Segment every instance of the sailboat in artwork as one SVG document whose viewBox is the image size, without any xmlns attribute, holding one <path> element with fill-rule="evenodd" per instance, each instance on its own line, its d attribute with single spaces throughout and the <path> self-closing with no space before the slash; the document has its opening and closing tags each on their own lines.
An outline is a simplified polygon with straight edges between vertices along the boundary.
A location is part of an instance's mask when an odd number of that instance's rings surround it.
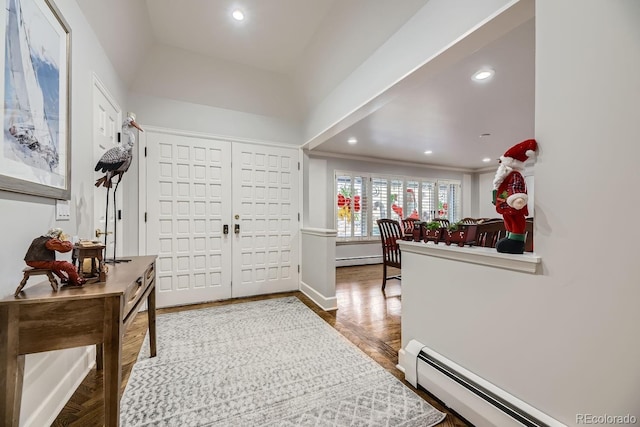
<svg viewBox="0 0 640 427">
<path fill-rule="evenodd" d="M 58 136 L 48 119 L 46 112 L 43 85 L 39 83 L 37 70 L 34 64 L 34 60 L 39 60 L 32 53 L 32 45 L 29 39 L 29 32 L 25 25 L 21 3 L 17 0 L 8 0 L 6 44 L 5 118 L 4 122 L 5 130 L 5 139 L 13 139 L 16 143 L 13 148 L 14 155 L 29 166 L 54 172 L 59 164 Z M 57 107 L 48 108 L 56 112 Z"/>
</svg>

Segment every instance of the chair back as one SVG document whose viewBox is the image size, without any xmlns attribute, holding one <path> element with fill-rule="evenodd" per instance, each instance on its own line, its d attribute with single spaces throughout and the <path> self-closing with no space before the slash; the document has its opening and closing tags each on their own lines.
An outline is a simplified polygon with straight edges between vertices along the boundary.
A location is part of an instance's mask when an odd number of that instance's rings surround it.
<svg viewBox="0 0 640 427">
<path fill-rule="evenodd" d="M 526 234 L 525 243 L 525 247 L 524 251 L 527 252 L 533 252 L 534 250 L 533 239 L 533 234 L 534 218 L 532 217 L 528 217 L 530 218 L 526 218 L 526 223 L 525 230 Z"/>
<path fill-rule="evenodd" d="M 506 230 L 504 226 L 504 222 L 502 218 L 495 218 L 486 220 L 479 224 L 478 223 L 476 238 L 476 246 L 494 248 L 499 239 L 506 236 Z"/>
<path fill-rule="evenodd" d="M 477 224 L 476 246 L 495 248 L 497 241 L 507 236 L 507 234 L 503 218 L 493 218 L 491 219 L 487 219 Z M 525 242 L 525 252 L 533 252 L 533 218 L 527 218 L 525 231 L 526 235 Z"/>
<path fill-rule="evenodd" d="M 401 219 L 401 225 L 403 233 L 403 238 L 413 238 L 413 232 L 415 228 L 415 223 L 419 221 L 418 219 L 412 218 Z"/>
<path fill-rule="evenodd" d="M 402 231 L 398 221 L 391 219 L 379 219 L 377 222 L 379 228 L 382 246 L 383 260 L 384 264 L 392 267 L 401 268 L 401 257 L 400 248 L 397 242 L 398 240 L 402 240 Z"/>
<path fill-rule="evenodd" d="M 440 228 L 448 228 L 450 224 L 449 220 L 445 218 L 435 218 L 430 221 L 435 222 L 439 222 L 440 224 Z"/>
</svg>

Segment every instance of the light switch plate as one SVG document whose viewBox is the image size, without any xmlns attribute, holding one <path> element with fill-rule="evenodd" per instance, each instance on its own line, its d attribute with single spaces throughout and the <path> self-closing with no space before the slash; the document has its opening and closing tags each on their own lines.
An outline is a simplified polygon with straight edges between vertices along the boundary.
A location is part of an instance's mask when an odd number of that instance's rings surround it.
<svg viewBox="0 0 640 427">
<path fill-rule="evenodd" d="M 70 220 L 70 205 L 69 201 L 61 200 L 56 200 L 56 220 Z"/>
</svg>

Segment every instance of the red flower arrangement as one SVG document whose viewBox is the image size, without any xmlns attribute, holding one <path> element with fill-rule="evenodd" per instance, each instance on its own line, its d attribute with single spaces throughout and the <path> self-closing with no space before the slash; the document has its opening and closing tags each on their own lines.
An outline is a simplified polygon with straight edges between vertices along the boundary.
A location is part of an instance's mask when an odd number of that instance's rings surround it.
<svg viewBox="0 0 640 427">
<path fill-rule="evenodd" d="M 350 192 L 345 188 L 340 190 L 337 196 L 337 206 L 339 207 L 338 216 L 341 220 L 345 218 L 349 221 L 351 220 L 351 206 L 352 202 Z M 360 211 L 361 207 L 360 203 L 361 199 L 360 195 L 355 195 L 353 198 L 353 211 L 357 213 Z"/>
</svg>

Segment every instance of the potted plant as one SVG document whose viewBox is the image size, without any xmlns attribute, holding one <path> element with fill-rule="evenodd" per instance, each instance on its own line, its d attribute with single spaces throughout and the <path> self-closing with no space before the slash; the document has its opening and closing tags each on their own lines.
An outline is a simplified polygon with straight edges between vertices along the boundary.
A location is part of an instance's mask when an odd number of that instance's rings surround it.
<svg viewBox="0 0 640 427">
<path fill-rule="evenodd" d="M 423 226 L 424 230 L 423 235 L 423 239 L 425 243 L 431 241 L 437 244 L 441 239 L 442 228 L 440 223 L 436 221 L 432 221 L 427 223 Z"/>
</svg>

